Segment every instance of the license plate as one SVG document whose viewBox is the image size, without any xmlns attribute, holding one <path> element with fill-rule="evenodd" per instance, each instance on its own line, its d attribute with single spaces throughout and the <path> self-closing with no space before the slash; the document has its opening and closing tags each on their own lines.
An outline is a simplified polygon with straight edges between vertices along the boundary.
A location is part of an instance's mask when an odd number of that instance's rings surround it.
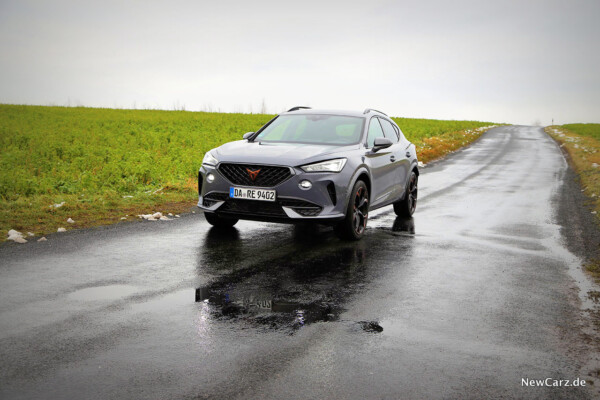
<svg viewBox="0 0 600 400">
<path fill-rule="evenodd" d="M 248 188 L 230 187 L 230 198 L 243 199 L 255 200 L 266 201 L 276 201 L 276 190 L 271 190 Z"/>
</svg>

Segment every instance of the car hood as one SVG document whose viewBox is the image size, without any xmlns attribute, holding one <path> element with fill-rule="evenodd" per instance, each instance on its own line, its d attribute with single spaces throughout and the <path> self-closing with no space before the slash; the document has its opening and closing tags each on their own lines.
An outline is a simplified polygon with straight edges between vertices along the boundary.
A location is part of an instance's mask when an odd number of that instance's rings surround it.
<svg viewBox="0 0 600 400">
<path fill-rule="evenodd" d="M 220 162 L 232 162 L 254 164 L 268 164 L 277 165 L 298 166 L 313 162 L 317 162 L 328 158 L 329 157 L 333 158 L 337 156 L 343 157 L 345 153 L 359 148 L 358 144 L 346 146 L 339 146 L 308 144 L 275 143 L 253 142 L 249 142 L 244 140 L 227 143 L 211 151 Z"/>
</svg>

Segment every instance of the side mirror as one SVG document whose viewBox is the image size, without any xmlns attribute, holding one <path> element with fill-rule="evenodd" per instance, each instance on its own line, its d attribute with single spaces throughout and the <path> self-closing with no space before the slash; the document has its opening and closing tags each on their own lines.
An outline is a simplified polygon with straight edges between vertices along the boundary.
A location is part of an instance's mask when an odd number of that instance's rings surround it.
<svg viewBox="0 0 600 400">
<path fill-rule="evenodd" d="M 390 147 L 393 143 L 390 139 L 383 137 L 376 137 L 374 141 L 374 146 L 373 146 L 371 151 L 376 152 L 382 149 Z"/>
<path fill-rule="evenodd" d="M 248 139 L 256 132 L 248 132 L 243 135 L 243 139 Z"/>
</svg>

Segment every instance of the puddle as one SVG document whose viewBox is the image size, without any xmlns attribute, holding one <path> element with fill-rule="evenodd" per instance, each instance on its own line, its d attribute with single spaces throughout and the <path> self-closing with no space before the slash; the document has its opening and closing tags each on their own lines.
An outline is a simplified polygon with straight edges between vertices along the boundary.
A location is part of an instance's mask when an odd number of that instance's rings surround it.
<svg viewBox="0 0 600 400">
<path fill-rule="evenodd" d="M 125 285 L 114 284 L 116 285 L 111 285 L 85 288 L 78 290 L 69 294 L 68 297 L 73 300 L 90 301 L 99 301 L 120 299 L 134 294 L 140 290 L 137 286 Z"/>
<path fill-rule="evenodd" d="M 383 331 L 383 327 L 376 321 L 360 321 L 358 323 L 365 332 L 372 333 L 380 333 Z"/>
</svg>

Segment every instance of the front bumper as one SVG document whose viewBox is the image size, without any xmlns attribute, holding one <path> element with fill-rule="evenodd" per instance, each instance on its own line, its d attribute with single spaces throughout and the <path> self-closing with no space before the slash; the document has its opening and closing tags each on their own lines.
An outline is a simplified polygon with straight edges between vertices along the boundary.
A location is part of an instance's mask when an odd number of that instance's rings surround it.
<svg viewBox="0 0 600 400">
<path fill-rule="evenodd" d="M 277 191 L 277 197 L 275 202 L 235 199 L 229 197 L 230 187 L 251 187 L 242 185 L 233 184 L 219 171 L 218 166 L 202 165 L 198 175 L 199 189 L 199 196 L 198 207 L 205 212 L 213 212 L 219 215 L 244 219 L 274 222 L 283 222 L 294 223 L 308 221 L 327 223 L 339 221 L 345 217 L 346 195 L 350 177 L 342 173 L 307 173 L 300 169 L 291 167 L 292 174 L 290 178 L 279 184 L 272 187 L 259 187 L 263 189 L 273 189 Z M 303 180 L 309 180 L 313 186 L 307 190 L 299 188 L 299 183 Z M 206 177 L 209 173 L 214 175 L 214 181 L 210 183 L 206 182 Z"/>
</svg>

